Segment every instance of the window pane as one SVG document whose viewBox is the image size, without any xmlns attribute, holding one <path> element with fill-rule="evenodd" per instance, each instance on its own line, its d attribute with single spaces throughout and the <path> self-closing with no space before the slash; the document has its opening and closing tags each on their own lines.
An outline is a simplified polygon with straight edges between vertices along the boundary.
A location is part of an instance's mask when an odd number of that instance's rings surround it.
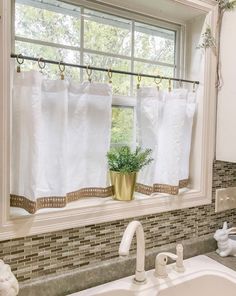
<svg viewBox="0 0 236 296">
<path fill-rule="evenodd" d="M 133 143 L 134 127 L 134 108 L 132 107 L 119 107 L 113 106 L 112 109 L 112 130 L 111 143 L 113 146 L 116 145 L 132 145 Z"/>
<path fill-rule="evenodd" d="M 169 67 L 151 64 L 150 63 L 136 62 L 135 62 L 134 65 L 134 71 L 137 73 L 145 73 L 153 75 L 160 75 L 170 77 L 174 77 L 174 69 L 173 67 Z M 152 78 L 148 78 L 142 77 L 141 82 L 141 86 L 152 86 L 156 85 L 153 79 Z M 164 80 L 160 83 L 159 87 L 163 89 L 167 89 L 168 87 L 168 80 Z"/>
<path fill-rule="evenodd" d="M 20 53 L 24 55 L 35 57 L 41 57 L 46 59 L 59 61 L 63 60 L 64 62 L 75 63 L 79 64 L 80 58 L 79 51 L 75 51 L 61 48 L 58 48 L 29 43 L 24 42 L 16 41 L 15 45 L 15 49 L 16 53 Z M 51 78 L 58 78 L 59 74 L 59 69 L 57 65 L 46 64 L 46 68 L 42 72 L 47 75 Z M 65 76 L 75 79 L 79 79 L 80 75 L 79 69 L 72 67 L 65 67 Z M 38 69 L 38 62 L 24 61 L 24 64 L 22 65 L 22 69 L 27 70 L 34 69 Z"/>
<path fill-rule="evenodd" d="M 40 40 L 50 42 L 66 45 L 75 46 L 79 46 L 80 36 L 80 9 L 76 6 L 72 6 L 66 5 L 69 7 L 73 7 L 73 12 L 74 16 L 70 15 L 70 9 L 64 9 L 64 13 L 60 12 L 63 9 L 59 7 L 61 2 L 57 1 L 51 1 L 50 4 L 45 4 L 40 1 L 35 1 L 35 5 L 37 6 L 37 2 L 41 2 L 39 7 L 35 7 L 18 3 L 16 3 L 15 10 L 16 8 L 15 17 L 15 32 L 16 36 Z M 46 8 L 39 8 L 40 6 Z"/>
<path fill-rule="evenodd" d="M 131 51 L 131 23 L 130 21 L 113 16 L 89 10 L 85 10 L 84 36 L 84 40 L 85 48 L 104 52 L 117 54 L 124 55 L 130 55 Z"/>
<path fill-rule="evenodd" d="M 103 55 L 98 55 L 90 54 L 86 53 L 84 56 L 84 62 L 85 64 L 89 64 L 93 66 L 107 68 L 122 70 L 126 71 L 130 71 L 131 64 L 129 60 L 115 58 Z M 129 95 L 130 93 L 130 77 L 125 75 L 119 74 L 113 74 L 112 79 L 112 84 L 113 92 L 114 94 Z M 93 71 L 92 75 L 92 79 L 99 82 L 108 82 L 108 76 L 106 72 Z M 84 70 L 84 79 L 86 79 L 86 73 Z"/>
<path fill-rule="evenodd" d="M 135 57 L 140 58 L 172 64 L 174 64 L 175 58 L 175 32 L 170 30 L 143 24 L 139 23 L 135 23 L 135 42 L 134 46 L 135 52 Z"/>
</svg>

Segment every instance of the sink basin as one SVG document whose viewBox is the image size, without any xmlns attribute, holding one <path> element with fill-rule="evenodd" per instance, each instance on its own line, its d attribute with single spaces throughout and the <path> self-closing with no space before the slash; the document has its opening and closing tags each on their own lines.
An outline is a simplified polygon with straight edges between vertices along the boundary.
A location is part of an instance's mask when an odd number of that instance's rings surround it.
<svg viewBox="0 0 236 296">
<path fill-rule="evenodd" d="M 95 294 L 93 295 L 99 296 L 122 296 L 120 295 L 125 296 L 134 296 L 136 295 L 134 291 L 132 292 L 133 291 L 123 290 L 114 290 L 112 291 L 112 295 L 111 295 L 111 291 L 106 292 L 99 294 Z M 76 293 L 75 295 L 77 295 Z"/>
<path fill-rule="evenodd" d="M 219 296 L 217 295 L 231 296 L 236 295 L 236 283 L 222 276 L 209 274 L 210 275 L 203 275 L 196 278 L 166 289 L 165 289 L 156 295 L 161 296 L 171 296 L 175 295 L 188 296 L 210 295 Z M 191 295 L 190 293 L 191 290 Z"/>
<path fill-rule="evenodd" d="M 133 277 L 128 277 L 112 282 L 90 289 L 75 293 L 69 296 L 190 296 L 212 295 L 217 296 L 236 296 L 236 272 L 205 256 L 198 256 L 185 260 L 184 263 L 186 270 L 184 273 L 177 273 L 173 268 L 173 264 L 168 265 L 168 278 L 164 279 L 159 279 L 154 276 L 154 270 L 147 271 L 147 283 L 143 285 L 134 284 L 132 280 Z"/>
</svg>

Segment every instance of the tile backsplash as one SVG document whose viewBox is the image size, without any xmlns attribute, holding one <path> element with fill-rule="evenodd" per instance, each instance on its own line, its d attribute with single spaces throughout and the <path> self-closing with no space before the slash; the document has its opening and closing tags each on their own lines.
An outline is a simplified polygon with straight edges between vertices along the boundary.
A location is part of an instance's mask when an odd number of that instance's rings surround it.
<svg viewBox="0 0 236 296">
<path fill-rule="evenodd" d="M 55 274 L 111 259 L 118 256 L 118 248 L 124 230 L 129 221 L 134 219 L 124 219 L 116 221 L 76 228 L 37 235 L 0 242 L 0 256 L 6 263 L 10 264 L 14 273 L 21 282 L 28 280 L 34 279 L 42 275 Z M 211 234 L 226 220 L 236 224 L 236 210 L 231 210 L 219 213 L 214 213 L 214 203 L 209 205 L 138 217 L 136 219 L 140 220 L 144 227 L 146 239 L 146 248 L 149 249 L 163 245 L 167 245 L 175 242 L 200 237 Z M 225 187 L 236 186 L 236 163 L 232 163 L 215 161 L 213 167 L 213 197 L 214 199 L 216 189 Z"/>
</svg>

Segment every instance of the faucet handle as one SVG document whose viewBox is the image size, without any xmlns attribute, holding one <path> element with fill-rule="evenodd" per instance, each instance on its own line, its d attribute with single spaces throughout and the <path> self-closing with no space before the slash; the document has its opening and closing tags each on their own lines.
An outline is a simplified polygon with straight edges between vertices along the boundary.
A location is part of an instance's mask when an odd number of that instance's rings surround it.
<svg viewBox="0 0 236 296">
<path fill-rule="evenodd" d="M 166 265 L 167 265 L 168 257 L 176 261 L 174 268 L 177 272 L 184 272 L 185 270 L 183 263 L 183 248 L 182 244 L 178 244 L 176 247 L 176 255 L 169 252 L 166 252 L 160 253 L 156 256 L 155 265 L 155 276 L 162 278 L 166 278 L 168 275 Z"/>
<path fill-rule="evenodd" d="M 159 253 L 156 257 L 155 264 L 155 276 L 162 278 L 166 278 L 168 276 L 167 272 L 166 267 L 168 260 L 168 258 L 172 258 L 171 259 L 176 261 L 177 259 L 177 255 L 173 254 L 169 252 L 161 252 L 163 253 Z"/>
<path fill-rule="evenodd" d="M 158 277 L 165 278 L 168 276 L 166 269 L 166 266 L 168 259 L 167 255 L 164 253 L 160 253 L 156 256 L 155 263 L 155 271 L 154 275 Z"/>
<path fill-rule="evenodd" d="M 184 272 L 185 270 L 183 263 L 183 245 L 181 244 L 177 244 L 176 249 L 176 254 L 177 256 L 176 263 L 175 267 L 174 267 L 177 272 Z"/>
</svg>

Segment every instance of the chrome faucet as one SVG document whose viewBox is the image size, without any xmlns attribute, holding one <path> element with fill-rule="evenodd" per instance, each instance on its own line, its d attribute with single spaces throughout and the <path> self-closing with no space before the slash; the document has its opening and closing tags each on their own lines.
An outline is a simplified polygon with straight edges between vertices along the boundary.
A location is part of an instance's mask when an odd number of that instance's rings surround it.
<svg viewBox="0 0 236 296">
<path fill-rule="evenodd" d="M 128 256 L 132 240 L 135 233 L 136 233 L 137 248 L 136 263 L 136 269 L 135 273 L 134 282 L 138 284 L 144 284 L 146 281 L 146 274 L 144 269 L 145 261 L 145 241 L 143 228 L 140 222 L 138 221 L 133 221 L 128 224 L 128 225 L 123 235 L 122 240 L 120 244 L 119 251 L 119 255 L 122 256 Z"/>
<path fill-rule="evenodd" d="M 170 258 L 176 261 L 174 268 L 177 272 L 184 272 L 185 270 L 183 263 L 183 246 L 180 244 L 179 243 L 176 247 L 176 255 L 168 252 L 159 253 L 156 257 L 155 264 L 155 276 L 162 278 L 166 278 L 168 275 L 166 268 L 167 262 L 169 257 Z"/>
</svg>

